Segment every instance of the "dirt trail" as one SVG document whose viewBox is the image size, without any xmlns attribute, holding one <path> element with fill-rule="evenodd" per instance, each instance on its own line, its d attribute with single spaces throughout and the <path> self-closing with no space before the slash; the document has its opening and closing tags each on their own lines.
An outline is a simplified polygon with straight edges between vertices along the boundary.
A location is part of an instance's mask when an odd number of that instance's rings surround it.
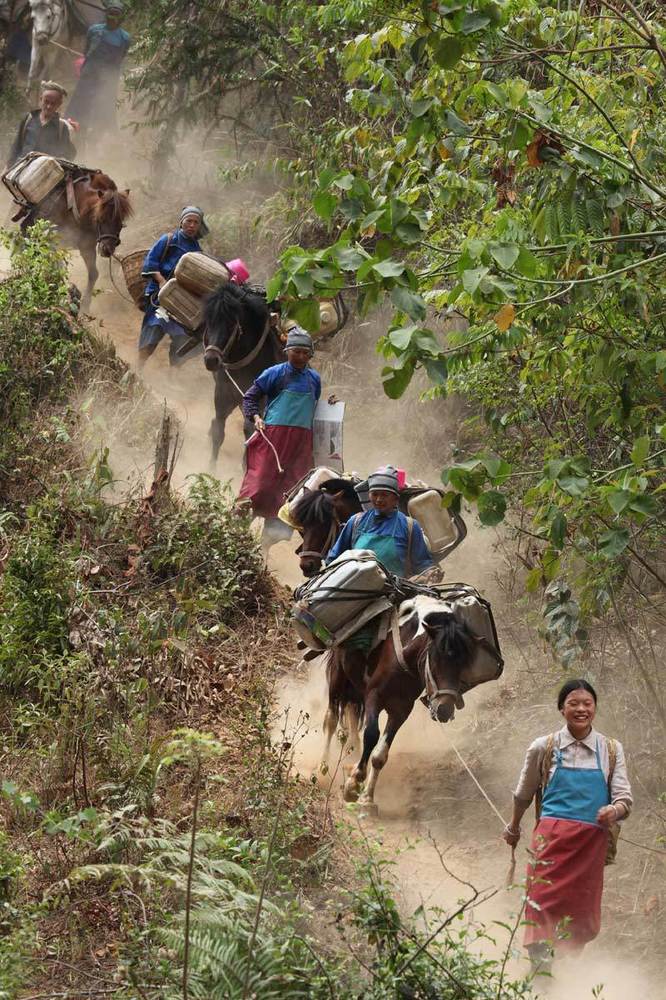
<svg viewBox="0 0 666 1000">
<path fill-rule="evenodd" d="M 335 814 L 357 824 L 395 860 L 394 875 L 404 908 L 411 911 L 421 905 L 449 910 L 471 891 L 457 879 L 496 892 L 489 901 L 473 909 L 471 917 L 486 924 L 498 943 L 483 942 L 483 951 L 497 956 L 506 948 L 507 933 L 492 921 L 511 921 L 521 906 L 520 891 L 503 889 L 510 852 L 499 839 L 501 825 L 463 769 L 451 746 L 454 742 L 504 816 L 508 814 L 511 788 L 527 742 L 552 724 L 552 695 L 542 695 L 537 634 L 524 632 L 521 609 L 506 607 L 498 579 L 503 567 L 496 533 L 481 529 L 469 515 L 469 537 L 446 563 L 447 580 L 462 580 L 477 587 L 502 611 L 499 623 L 507 669 L 500 683 L 468 694 L 466 708 L 446 727 L 433 723 L 420 703 L 398 736 L 377 790 L 379 820 L 361 820 L 341 802 L 340 781 L 352 758 L 346 753 L 334 778 L 332 800 Z M 334 356 L 317 358 L 328 390 L 334 388 L 349 401 L 345 430 L 346 467 L 364 473 L 387 460 L 406 469 L 413 476 L 434 483 L 457 433 L 455 410 L 425 404 L 414 422 L 414 399 L 396 404 L 383 399 L 376 370 L 379 364 L 371 348 L 378 329 L 366 323 L 350 327 L 336 343 Z M 170 373 L 166 345 L 162 344 L 141 375 L 158 400 L 165 399 L 181 423 L 183 445 L 176 471 L 177 485 L 183 485 L 190 474 L 209 471 L 208 429 L 212 413 L 212 379 L 198 358 Z M 568 969 L 563 965 L 548 995 L 558 1000 L 591 996 L 592 987 L 603 980 L 605 1000 L 623 1000 L 629 988 L 645 1000 L 656 1000 L 661 990 L 643 977 L 637 963 L 619 960 L 604 951 L 603 939 L 586 950 L 586 960 Z M 301 710 L 310 713 L 309 730 L 298 746 L 297 765 L 304 774 L 318 773 L 321 748 L 320 724 L 326 704 L 322 667 L 316 662 L 308 669 L 302 668 L 280 688 L 280 703 L 293 716 Z M 100 262 L 101 279 L 91 308 L 98 330 L 112 340 L 120 357 L 134 367 L 141 314 L 111 287 L 107 262 Z M 110 464 L 117 477 L 148 477 L 155 439 L 147 434 L 144 446 L 126 445 L 113 410 L 101 396 L 93 401 L 99 445 L 110 445 Z M 215 475 L 238 486 L 243 449 L 240 413 L 231 418 Z M 139 211 L 123 236 L 123 252 L 146 244 L 147 238 L 168 227 L 156 203 L 139 205 Z M 283 543 L 271 552 L 270 566 L 284 583 L 295 586 L 301 579 L 292 543 Z M 428 456 L 417 440 L 424 420 L 437 427 L 437 438 L 444 444 Z M 622 868 L 610 871 L 605 902 L 610 911 L 618 898 Z M 525 704 L 514 692 L 531 688 L 537 694 Z M 74 259 L 71 277 L 80 283 L 83 266 Z M 525 968 L 521 959 L 510 961 L 514 972 Z M 518 878 L 525 860 L 523 847 L 519 852 Z M 114 264 L 116 283 L 123 288 L 120 269 Z M 8 200 L 0 202 L 0 217 L 6 215 Z"/>
</svg>

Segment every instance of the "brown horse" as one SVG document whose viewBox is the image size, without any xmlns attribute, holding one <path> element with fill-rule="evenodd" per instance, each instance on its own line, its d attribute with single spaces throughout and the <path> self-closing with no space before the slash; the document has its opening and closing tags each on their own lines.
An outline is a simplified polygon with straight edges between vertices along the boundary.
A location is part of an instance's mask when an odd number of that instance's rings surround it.
<svg viewBox="0 0 666 1000">
<path fill-rule="evenodd" d="M 351 482 L 341 479 L 327 480 L 316 490 L 306 489 L 302 497 L 295 506 L 292 517 L 298 528 L 303 540 L 296 552 L 299 556 L 300 568 L 305 577 L 311 577 L 317 574 L 325 557 L 335 541 L 342 526 L 352 515 L 361 511 L 361 504 Z"/>
<path fill-rule="evenodd" d="M 87 268 L 88 282 L 82 298 L 82 309 L 89 306 L 93 289 L 98 277 L 96 254 L 98 250 L 102 257 L 111 258 L 120 242 L 120 234 L 125 222 L 133 214 L 129 198 L 129 190 L 119 191 L 114 181 L 101 171 L 81 172 L 59 185 L 27 217 L 22 224 L 24 231 L 38 219 L 45 219 L 55 224 L 61 242 L 79 251 Z"/>
<path fill-rule="evenodd" d="M 479 640 L 448 608 L 444 602 L 433 597 L 419 596 L 401 605 L 391 633 L 369 656 L 357 649 L 335 648 L 329 655 L 327 670 L 329 702 L 324 724 L 328 747 L 338 725 L 349 721 L 350 712 L 364 723 L 362 754 L 358 763 L 345 783 L 344 798 L 348 801 L 358 801 L 368 813 L 376 814 L 374 794 L 379 773 L 387 762 L 389 751 L 396 734 L 408 717 L 421 692 L 426 692 L 423 699 L 434 721 L 447 722 L 453 718 L 455 710 L 464 708 L 463 694 L 477 683 L 498 677 L 502 670 L 502 660 L 498 650 L 496 670 L 479 679 L 471 669 L 477 656 Z M 383 709 L 387 714 L 387 724 L 380 739 L 379 714 Z M 367 778 L 369 762 L 372 770 Z"/>
</svg>

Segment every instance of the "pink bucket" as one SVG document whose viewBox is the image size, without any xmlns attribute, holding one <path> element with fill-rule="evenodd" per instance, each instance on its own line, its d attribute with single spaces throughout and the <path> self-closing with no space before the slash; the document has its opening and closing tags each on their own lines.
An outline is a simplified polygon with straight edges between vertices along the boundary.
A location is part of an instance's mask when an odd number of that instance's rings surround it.
<svg viewBox="0 0 666 1000">
<path fill-rule="evenodd" d="M 398 486 L 400 490 L 404 489 L 406 482 L 406 471 L 402 469 L 396 469 L 397 474 Z"/>
<path fill-rule="evenodd" d="M 241 284 L 245 282 L 249 279 L 250 275 L 246 265 L 242 259 L 239 258 L 226 262 L 226 266 L 232 275 L 232 281 L 237 284 Z"/>
<path fill-rule="evenodd" d="M 85 56 L 80 56 L 73 60 L 74 72 L 75 75 L 78 79 L 80 76 L 81 70 L 85 61 Z"/>
</svg>

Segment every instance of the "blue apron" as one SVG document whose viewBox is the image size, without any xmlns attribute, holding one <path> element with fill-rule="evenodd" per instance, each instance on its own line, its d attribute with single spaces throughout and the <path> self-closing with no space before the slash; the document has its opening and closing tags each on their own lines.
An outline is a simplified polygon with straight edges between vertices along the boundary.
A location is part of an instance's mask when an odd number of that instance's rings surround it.
<svg viewBox="0 0 666 1000">
<path fill-rule="evenodd" d="M 353 548 L 373 551 L 381 563 L 392 573 L 398 576 L 404 576 L 406 572 L 405 562 L 398 548 L 395 538 L 395 533 L 398 523 L 398 519 L 396 516 L 392 535 L 381 535 L 367 531 L 362 531 L 354 541 Z"/>
<path fill-rule="evenodd" d="M 563 819 L 600 826 L 597 821 L 597 814 L 600 809 L 610 803 L 610 795 L 607 781 L 601 767 L 597 742 L 595 749 L 597 767 L 589 769 L 564 767 L 562 763 L 562 751 L 557 749 L 555 770 L 544 792 L 541 813 L 541 818 Z"/>
</svg>

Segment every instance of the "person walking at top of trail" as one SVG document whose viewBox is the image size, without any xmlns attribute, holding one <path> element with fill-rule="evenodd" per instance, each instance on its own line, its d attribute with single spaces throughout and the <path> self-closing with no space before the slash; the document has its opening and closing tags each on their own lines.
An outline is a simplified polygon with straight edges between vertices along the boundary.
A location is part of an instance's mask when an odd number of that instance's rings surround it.
<svg viewBox="0 0 666 1000">
<path fill-rule="evenodd" d="M 7 166 L 11 166 L 29 152 L 38 152 L 72 161 L 76 155 L 76 149 L 72 142 L 68 123 L 60 114 L 64 99 L 67 95 L 65 88 L 53 81 L 42 81 L 40 91 L 40 107 L 27 113 L 21 121 L 9 154 Z"/>
<path fill-rule="evenodd" d="M 285 349 L 287 361 L 263 370 L 243 396 L 244 417 L 254 425 L 255 431 L 246 443 L 246 469 L 239 495 L 240 500 L 251 506 L 254 515 L 264 518 L 262 545 L 265 551 L 276 542 L 291 537 L 292 529 L 277 518 L 285 493 L 313 467 L 313 425 L 315 408 L 321 394 L 321 378 L 309 363 L 314 353 L 313 341 L 309 334 L 297 325 L 288 331 Z M 263 418 L 261 414 L 264 399 L 266 404 Z"/>
<path fill-rule="evenodd" d="M 79 80 L 70 103 L 70 115 L 87 131 L 94 130 L 101 136 L 117 130 L 116 107 L 121 65 L 126 56 L 131 43 L 131 36 L 120 26 L 124 15 L 124 4 L 119 0 L 105 0 L 105 22 L 94 24 L 88 29 L 85 48 L 85 60 L 81 68 Z"/>
<path fill-rule="evenodd" d="M 633 802 L 622 745 L 596 731 L 593 726 L 597 705 L 597 696 L 592 686 L 584 679 L 573 679 L 564 684 L 558 695 L 557 706 L 565 721 L 564 727 L 552 735 L 539 737 L 529 746 L 514 797 L 512 817 L 503 834 L 503 839 L 514 848 L 520 839 L 520 822 L 532 800 L 537 796 L 537 823 L 531 839 L 532 858 L 527 871 L 526 931 L 525 942 L 534 971 L 547 971 L 555 953 L 578 952 L 599 934 L 604 870 L 608 852 L 616 842 L 617 823 L 629 815 Z"/>
<path fill-rule="evenodd" d="M 373 509 L 350 517 L 326 558 L 327 564 L 346 551 L 353 549 L 372 550 L 383 565 L 393 574 L 403 577 L 413 576 L 433 567 L 434 563 L 420 525 L 413 519 L 408 517 L 398 510 L 399 491 L 397 470 L 390 466 L 384 466 L 368 477 L 369 497 Z"/>
<path fill-rule="evenodd" d="M 159 305 L 157 297 L 160 287 L 173 276 L 176 266 L 183 255 L 189 252 L 201 252 L 200 239 L 209 233 L 202 210 L 196 206 L 183 207 L 180 217 L 179 226 L 175 232 L 163 234 L 149 250 L 143 262 L 142 277 L 148 279 L 145 289 L 145 308 L 138 348 L 140 368 L 153 353 L 166 333 L 171 339 L 169 356 L 171 366 L 179 363 L 179 351 L 189 344 L 196 345 L 197 341 Z"/>
</svg>

